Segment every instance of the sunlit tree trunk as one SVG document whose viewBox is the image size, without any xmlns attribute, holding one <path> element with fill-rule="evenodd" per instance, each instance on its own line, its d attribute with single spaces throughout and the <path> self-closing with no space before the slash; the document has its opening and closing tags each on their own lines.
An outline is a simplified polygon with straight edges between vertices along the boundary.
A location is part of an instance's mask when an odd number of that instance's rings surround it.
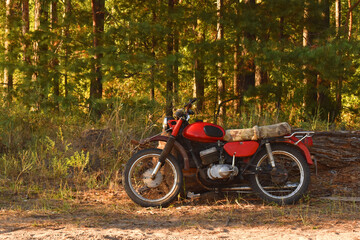
<svg viewBox="0 0 360 240">
<path fill-rule="evenodd" d="M 10 58 L 11 53 L 12 43 L 10 37 L 12 21 L 13 9 L 14 0 L 6 0 L 6 12 L 5 33 L 5 41 L 4 45 L 5 49 L 5 59 L 8 64 L 9 62 L 11 66 L 11 56 Z M 5 66 L 4 71 L 4 88 L 7 89 L 7 95 L 10 99 L 11 90 L 13 89 L 13 68 L 10 66 Z"/>
<path fill-rule="evenodd" d="M 348 40 L 352 39 L 351 38 L 353 17 L 353 10 L 360 4 L 360 0 L 357 1 L 353 4 L 351 4 L 351 0 L 348 0 L 348 11 L 346 20 L 347 34 Z"/>
<path fill-rule="evenodd" d="M 103 54 L 100 49 L 103 45 L 104 20 L 105 12 L 105 0 L 91 0 L 92 5 L 93 27 L 93 33 L 94 35 L 93 40 L 93 44 L 95 51 L 93 66 L 94 75 L 91 79 L 90 86 L 90 110 L 92 118 L 96 120 L 100 119 L 102 112 L 102 107 L 100 101 L 102 97 L 102 74 L 101 61 L 103 57 Z"/>
</svg>

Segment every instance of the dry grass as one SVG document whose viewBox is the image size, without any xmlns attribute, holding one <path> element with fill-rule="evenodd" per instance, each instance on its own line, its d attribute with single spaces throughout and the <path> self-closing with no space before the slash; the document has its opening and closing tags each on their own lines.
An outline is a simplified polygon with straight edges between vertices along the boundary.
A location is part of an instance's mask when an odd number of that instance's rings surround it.
<svg viewBox="0 0 360 240">
<path fill-rule="evenodd" d="M 14 195 L 10 192 L 1 192 L 0 199 L 0 225 L 4 228 L 19 228 L 26 227 L 49 228 L 57 228 L 67 225 L 78 227 L 91 227 L 110 228 L 117 225 L 126 224 L 133 227 L 146 228 L 157 228 L 178 229 L 203 227 L 208 228 L 215 228 L 220 226 L 229 227 L 253 227 L 267 225 L 276 227 L 283 226 L 291 226 L 295 228 L 312 228 L 317 229 L 341 223 L 352 223 L 360 220 L 359 212 L 360 208 L 360 203 L 352 202 L 340 202 L 324 200 L 308 197 L 296 205 L 282 206 L 265 204 L 250 195 L 239 196 L 235 195 L 226 195 L 219 196 L 210 194 L 195 200 L 179 200 L 167 208 L 142 208 L 130 201 L 122 189 L 114 190 L 92 190 L 75 192 L 67 199 L 46 198 L 46 194 L 39 198 L 26 196 L 26 193 Z"/>
</svg>

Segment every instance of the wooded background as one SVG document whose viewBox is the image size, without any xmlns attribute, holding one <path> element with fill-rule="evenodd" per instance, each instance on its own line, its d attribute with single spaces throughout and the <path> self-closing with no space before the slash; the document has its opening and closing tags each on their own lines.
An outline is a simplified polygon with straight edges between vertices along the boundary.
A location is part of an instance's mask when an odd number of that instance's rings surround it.
<svg viewBox="0 0 360 240">
<path fill-rule="evenodd" d="M 360 60 L 359 29 L 360 25 L 359 0 L 242 0 L 238 1 L 222 0 L 213 1 L 205 0 L 192 1 L 186 0 L 132 0 L 7 0 L 0 3 L 1 58 L 2 102 L 6 107 L 18 105 L 35 112 L 62 113 L 90 112 L 93 119 L 98 120 L 105 111 L 112 110 L 116 103 L 141 100 L 147 102 L 155 101 L 164 107 L 167 115 L 171 115 L 174 106 L 178 107 L 190 97 L 198 97 L 197 111 L 212 115 L 220 103 L 225 102 L 219 113 L 221 122 L 226 123 L 227 109 L 232 117 L 252 113 L 260 115 L 266 113 L 277 121 L 279 117 L 293 123 L 316 119 L 330 123 L 335 122 L 351 126 L 359 121 L 359 68 Z"/>
</svg>

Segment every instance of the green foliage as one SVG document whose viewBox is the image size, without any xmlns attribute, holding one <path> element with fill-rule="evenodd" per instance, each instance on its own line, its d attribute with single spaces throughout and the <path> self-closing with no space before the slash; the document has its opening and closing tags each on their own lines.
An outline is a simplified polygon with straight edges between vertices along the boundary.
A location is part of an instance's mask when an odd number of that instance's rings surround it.
<svg viewBox="0 0 360 240">
<path fill-rule="evenodd" d="M 79 152 L 75 152 L 74 155 L 69 158 L 66 159 L 66 165 L 71 167 L 74 169 L 75 173 L 80 174 L 82 173 L 89 162 L 89 153 L 87 153 L 85 154 L 82 150 L 79 154 Z"/>
<path fill-rule="evenodd" d="M 94 46 L 93 20 L 90 0 L 72 0 L 71 12 L 65 14 L 65 1 L 58 3 L 58 21 L 50 28 L 50 18 L 36 31 L 34 27 L 34 1 L 30 1 L 30 29 L 28 33 L 22 34 L 21 6 L 15 4 L 12 17 L 7 17 L 5 0 L 0 3 L 0 67 L 0 77 L 4 79 L 4 70 L 8 70 L 13 78 L 12 85 L 5 83 L 0 90 L 0 112 L 0 179 L 17 190 L 28 183 L 55 185 L 65 196 L 69 196 L 74 183 L 92 188 L 109 184 L 132 152 L 130 140 L 144 138 L 160 130 L 167 95 L 171 95 L 176 109 L 194 95 L 195 59 L 202 63 L 204 80 L 204 108 L 198 117 L 211 122 L 218 105 L 218 62 L 222 61 L 227 99 L 241 98 L 241 106 L 236 110 L 232 101 L 227 103 L 227 121 L 225 127 L 241 128 L 286 121 L 296 127 L 318 130 L 359 128 L 360 63 L 359 8 L 353 9 L 353 21 L 352 38 L 348 40 L 345 24 L 347 1 L 342 1 L 342 29 L 336 29 L 334 15 L 335 7 L 333 2 L 327 7 L 331 14 L 329 23 L 325 23 L 326 7 L 317 1 L 309 1 L 309 19 L 304 19 L 304 1 L 290 0 L 258 0 L 253 6 L 246 1 L 225 1 L 222 11 L 223 17 L 218 20 L 216 2 L 208 0 L 196 1 L 176 1 L 174 7 L 169 7 L 169 1 L 144 1 L 106 0 L 105 26 L 101 36 L 101 44 Z M 105 129 L 109 142 L 83 146 L 78 142 L 84 129 Z M 102 88 L 101 98 L 90 100 L 90 86 L 95 77 L 100 77 L 94 66 L 99 61 Z M 242 89 L 238 93 L 234 89 L 234 51 L 238 46 Z M 90 103 L 96 103 L 103 117 L 96 122 L 89 120 Z M 217 39 L 217 22 L 222 24 L 225 34 L 222 40 Z M 310 45 L 303 47 L 304 28 L 309 31 Z M 263 74 L 259 83 L 255 85 L 255 68 L 258 74 Z M 166 85 L 170 79 L 173 91 Z M 9 33 L 5 34 L 7 26 L 11 27 Z M 223 49 L 224 55 L 219 54 Z"/>
</svg>

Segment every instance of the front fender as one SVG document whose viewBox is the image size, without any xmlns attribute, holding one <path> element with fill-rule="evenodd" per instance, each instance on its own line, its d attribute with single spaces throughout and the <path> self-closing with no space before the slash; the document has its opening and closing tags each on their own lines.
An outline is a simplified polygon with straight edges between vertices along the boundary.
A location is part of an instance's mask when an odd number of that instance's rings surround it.
<svg viewBox="0 0 360 240">
<path fill-rule="evenodd" d="M 190 169 L 189 158 L 184 148 L 179 142 L 175 141 L 174 146 L 175 150 L 179 152 L 183 159 L 184 163 L 184 170 L 188 170 Z M 150 137 L 143 140 L 137 143 L 141 146 L 139 147 L 146 147 L 147 144 L 151 142 L 159 142 L 157 141 L 163 142 L 167 142 L 169 138 L 168 136 L 160 135 L 155 135 L 157 136 Z"/>
</svg>

